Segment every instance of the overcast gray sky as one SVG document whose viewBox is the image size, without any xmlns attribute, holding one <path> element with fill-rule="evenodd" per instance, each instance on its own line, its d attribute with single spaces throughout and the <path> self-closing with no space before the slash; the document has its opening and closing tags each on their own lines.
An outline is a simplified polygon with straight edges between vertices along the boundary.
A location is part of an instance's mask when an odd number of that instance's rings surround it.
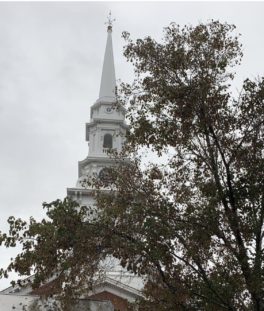
<svg viewBox="0 0 264 311">
<path fill-rule="evenodd" d="M 11 215 L 27 218 L 32 215 L 38 219 L 43 215 L 42 202 L 62 198 L 66 195 L 66 188 L 75 186 L 77 178 L 77 161 L 86 158 L 88 149 L 85 140 L 84 124 L 89 121 L 89 109 L 98 97 L 104 50 L 106 41 L 106 17 L 110 9 L 116 20 L 113 29 L 113 44 L 117 78 L 128 81 L 132 80 L 132 69 L 122 56 L 122 47 L 124 43 L 120 36 L 123 30 L 129 31 L 133 39 L 150 35 L 158 39 L 162 37 L 162 29 L 171 22 L 176 22 L 181 25 L 198 23 L 214 19 L 235 24 L 238 32 L 242 34 L 241 40 L 243 44 L 244 53 L 243 64 L 238 69 L 236 84 L 238 88 L 246 77 L 252 78 L 264 75 L 264 2 L 46 2 L 8 2 L 0 2 L 0 230 L 6 230 L 6 219 Z M 0 247 L 0 266 L 4 266 L 13 253 Z M 0 283 L 0 289 L 10 283 L 3 279 Z"/>
</svg>

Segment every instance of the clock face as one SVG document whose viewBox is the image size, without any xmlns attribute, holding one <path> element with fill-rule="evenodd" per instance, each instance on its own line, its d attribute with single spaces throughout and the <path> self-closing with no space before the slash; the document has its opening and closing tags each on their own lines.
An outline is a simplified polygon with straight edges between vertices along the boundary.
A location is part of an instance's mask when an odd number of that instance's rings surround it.
<svg viewBox="0 0 264 311">
<path fill-rule="evenodd" d="M 114 183 L 115 179 L 114 175 L 113 174 L 113 170 L 112 172 L 111 168 L 106 167 L 102 169 L 101 169 L 98 176 L 99 180 L 106 186 L 110 185 L 110 184 Z"/>
<path fill-rule="evenodd" d="M 106 107 L 106 110 L 105 108 L 106 113 L 112 113 L 113 112 L 113 108 L 111 107 Z"/>
</svg>

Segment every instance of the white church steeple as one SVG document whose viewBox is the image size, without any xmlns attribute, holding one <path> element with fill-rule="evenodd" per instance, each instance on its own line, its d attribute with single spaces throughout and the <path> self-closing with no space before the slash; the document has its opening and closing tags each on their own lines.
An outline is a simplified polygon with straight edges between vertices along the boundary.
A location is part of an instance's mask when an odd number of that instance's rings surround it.
<svg viewBox="0 0 264 311">
<path fill-rule="evenodd" d="M 106 167 L 113 165 L 113 161 L 110 158 L 108 152 L 110 149 L 114 149 L 120 152 L 124 142 L 126 131 L 128 127 L 125 122 L 125 111 L 124 107 L 117 106 L 115 69 L 114 63 L 112 39 L 112 24 L 111 13 L 108 19 L 106 47 L 104 57 L 99 97 L 91 107 L 90 116 L 90 122 L 86 124 L 86 141 L 88 141 L 89 148 L 88 155 L 85 159 L 79 162 L 79 174 L 76 188 L 68 188 L 68 195 L 72 197 L 78 196 L 78 199 L 83 205 L 90 195 L 89 195 L 83 181 L 90 177 L 95 177 L 99 175 L 100 171 Z"/>
</svg>

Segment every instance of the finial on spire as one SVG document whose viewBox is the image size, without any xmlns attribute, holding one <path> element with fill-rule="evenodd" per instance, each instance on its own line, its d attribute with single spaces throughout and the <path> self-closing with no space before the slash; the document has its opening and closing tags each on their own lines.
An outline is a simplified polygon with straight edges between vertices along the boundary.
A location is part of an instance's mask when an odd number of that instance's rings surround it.
<svg viewBox="0 0 264 311">
<path fill-rule="evenodd" d="M 113 23 L 116 19 L 113 19 L 111 14 L 111 10 L 110 9 L 108 16 L 107 15 L 107 19 L 108 21 L 104 24 L 108 25 L 107 30 L 108 32 L 109 30 L 112 31 L 112 27 Z"/>
</svg>

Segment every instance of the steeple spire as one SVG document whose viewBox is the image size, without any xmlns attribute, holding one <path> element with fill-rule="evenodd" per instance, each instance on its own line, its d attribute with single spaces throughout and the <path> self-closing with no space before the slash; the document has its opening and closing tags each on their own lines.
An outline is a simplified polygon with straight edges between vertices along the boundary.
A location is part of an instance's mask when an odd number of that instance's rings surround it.
<svg viewBox="0 0 264 311">
<path fill-rule="evenodd" d="M 102 101 L 107 101 L 112 102 L 116 100 L 115 92 L 116 84 L 115 71 L 113 54 L 112 39 L 112 24 L 114 20 L 111 17 L 111 12 L 110 12 L 108 17 L 107 28 L 107 40 L 104 58 L 102 74 L 101 81 L 99 96 L 99 101 L 104 100 Z"/>
</svg>

